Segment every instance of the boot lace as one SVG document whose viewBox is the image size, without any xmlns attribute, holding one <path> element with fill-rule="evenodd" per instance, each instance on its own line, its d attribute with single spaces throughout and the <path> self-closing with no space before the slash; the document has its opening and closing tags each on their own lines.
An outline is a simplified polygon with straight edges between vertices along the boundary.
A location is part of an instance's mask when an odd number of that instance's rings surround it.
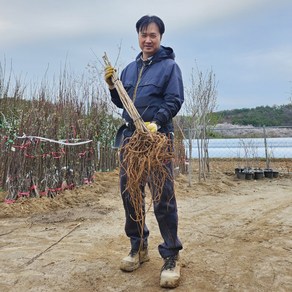
<svg viewBox="0 0 292 292">
<path fill-rule="evenodd" d="M 165 261 L 163 266 L 162 269 L 163 270 L 171 270 L 175 268 L 177 259 L 177 256 L 171 256 L 164 259 L 164 261 Z"/>
</svg>

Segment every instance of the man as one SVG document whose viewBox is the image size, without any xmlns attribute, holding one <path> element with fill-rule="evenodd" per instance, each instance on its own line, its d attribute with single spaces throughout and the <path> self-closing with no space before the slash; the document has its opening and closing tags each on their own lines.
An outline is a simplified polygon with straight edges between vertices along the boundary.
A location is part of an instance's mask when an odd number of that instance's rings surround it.
<svg viewBox="0 0 292 292">
<path fill-rule="evenodd" d="M 158 131 L 173 139 L 173 119 L 181 108 L 184 98 L 182 77 L 180 69 L 174 60 L 175 56 L 173 50 L 160 44 L 165 28 L 163 21 L 159 17 L 146 15 L 137 21 L 136 26 L 139 44 L 141 51 L 135 61 L 131 62 L 121 73 L 121 80 L 129 96 L 133 101 L 140 115 L 151 132 Z M 168 288 L 178 287 L 180 278 L 179 255 L 182 245 L 177 235 L 178 223 L 177 206 L 174 191 L 174 180 L 169 178 L 165 181 L 160 201 L 154 203 L 154 211 L 159 227 L 164 242 L 158 246 L 159 252 L 164 261 L 160 276 L 160 286 Z M 149 261 L 148 250 L 148 241 L 149 231 L 145 223 L 142 231 L 140 226 L 135 219 L 135 215 L 129 194 L 125 190 L 127 179 L 125 170 L 121 166 L 120 175 L 120 186 L 126 217 L 125 229 L 126 235 L 130 238 L 131 248 L 129 255 L 122 260 L 120 268 L 124 271 L 134 271 L 144 262 Z M 124 108 L 111 77 L 116 69 L 107 65 L 105 69 L 105 79 L 108 85 L 113 103 L 120 108 Z M 123 117 L 127 123 L 127 127 L 123 133 L 125 137 L 131 137 L 136 128 L 128 113 L 124 109 Z M 168 162 L 165 166 L 172 174 L 172 162 Z M 124 144 L 128 142 L 126 138 Z M 145 186 L 140 187 L 144 190 Z"/>
</svg>

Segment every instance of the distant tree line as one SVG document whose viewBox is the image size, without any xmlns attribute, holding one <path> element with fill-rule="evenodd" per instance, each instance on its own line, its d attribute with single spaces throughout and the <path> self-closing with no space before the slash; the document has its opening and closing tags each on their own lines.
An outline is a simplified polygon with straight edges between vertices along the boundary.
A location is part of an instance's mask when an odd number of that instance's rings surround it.
<svg viewBox="0 0 292 292">
<path fill-rule="evenodd" d="M 229 110 L 219 111 L 214 113 L 214 117 L 215 116 L 218 123 L 222 123 L 226 122 L 227 123 L 240 125 L 267 126 L 292 126 L 292 103 L 286 105 L 275 106 L 269 107 L 271 106 L 261 106 L 254 108 L 246 108 Z"/>
</svg>

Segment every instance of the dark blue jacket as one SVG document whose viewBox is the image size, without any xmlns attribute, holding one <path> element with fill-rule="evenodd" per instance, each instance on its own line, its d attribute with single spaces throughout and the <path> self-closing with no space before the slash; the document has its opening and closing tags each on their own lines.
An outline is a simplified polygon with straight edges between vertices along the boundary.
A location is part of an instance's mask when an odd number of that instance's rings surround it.
<svg viewBox="0 0 292 292">
<path fill-rule="evenodd" d="M 184 92 L 181 71 L 179 67 L 174 60 L 175 56 L 173 51 L 171 48 L 161 46 L 157 53 L 148 61 L 142 61 L 141 57 L 142 53 L 137 56 L 136 60 L 130 63 L 121 73 L 121 80 L 129 96 L 134 102 L 134 104 L 142 118 L 146 122 L 156 121 L 161 127 L 158 131 L 165 133 L 173 132 L 173 125 L 172 118 L 176 116 L 181 107 L 184 100 Z M 110 91 L 111 93 L 112 102 L 119 108 L 124 108 L 116 89 Z M 123 117 L 127 123 L 132 121 L 128 114 L 124 109 Z"/>
</svg>

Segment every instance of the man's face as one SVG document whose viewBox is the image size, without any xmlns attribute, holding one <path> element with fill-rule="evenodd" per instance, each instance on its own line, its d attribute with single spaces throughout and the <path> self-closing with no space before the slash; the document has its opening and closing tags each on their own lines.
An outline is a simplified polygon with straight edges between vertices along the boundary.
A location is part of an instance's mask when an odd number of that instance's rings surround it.
<svg viewBox="0 0 292 292">
<path fill-rule="evenodd" d="M 139 32 L 138 37 L 139 41 L 139 45 L 142 51 L 143 55 L 143 59 L 146 59 L 152 56 L 159 50 L 160 46 L 161 37 L 158 26 L 154 23 L 150 23 L 147 28 Z"/>
</svg>

